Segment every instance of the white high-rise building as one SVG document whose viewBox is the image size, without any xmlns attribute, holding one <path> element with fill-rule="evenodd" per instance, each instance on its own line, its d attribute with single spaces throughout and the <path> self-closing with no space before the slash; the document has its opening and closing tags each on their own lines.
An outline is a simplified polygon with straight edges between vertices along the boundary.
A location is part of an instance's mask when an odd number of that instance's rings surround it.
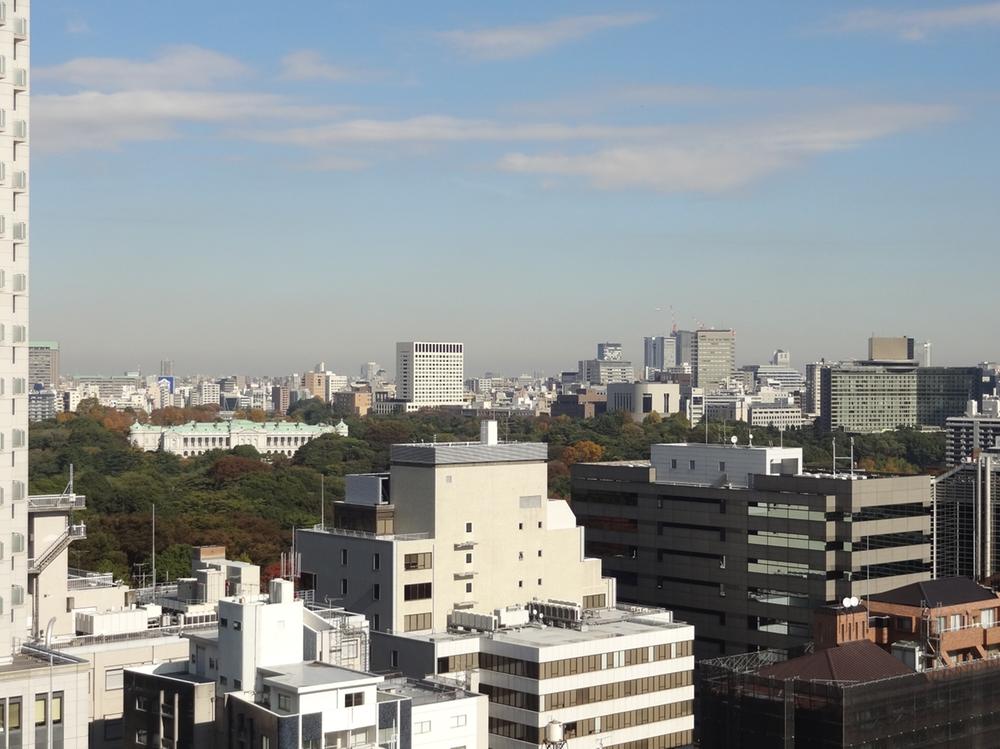
<svg viewBox="0 0 1000 749">
<path fill-rule="evenodd" d="M 0 523 L 0 535 L 6 546 L 3 563 L 0 567 L 0 595 L 3 613 L 0 617 L 0 664 L 11 662 L 17 641 L 25 636 L 27 610 L 27 492 L 28 470 L 27 460 L 29 348 L 28 339 L 28 128 L 29 116 L 28 97 L 29 45 L 27 35 L 29 1 L 0 3 L 0 69 L 5 73 L 0 79 L 0 179 L 0 308 L 0 401 L 4 401 L 0 407 L 0 501 L 4 506 Z"/>
<path fill-rule="evenodd" d="M 397 399 L 408 403 L 407 409 L 429 407 L 462 405 L 464 389 L 464 344 L 459 342 L 411 342 L 397 342 L 396 356 Z"/>
</svg>

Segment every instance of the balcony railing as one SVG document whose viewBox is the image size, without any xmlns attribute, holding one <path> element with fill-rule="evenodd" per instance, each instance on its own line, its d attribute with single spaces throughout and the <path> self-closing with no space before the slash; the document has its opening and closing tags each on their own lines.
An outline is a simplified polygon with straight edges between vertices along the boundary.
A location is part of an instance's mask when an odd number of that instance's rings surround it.
<svg viewBox="0 0 1000 749">
<path fill-rule="evenodd" d="M 49 495 L 39 495 L 29 496 L 28 501 L 28 506 L 29 512 L 55 511 L 85 509 L 86 505 L 86 499 L 84 495 L 68 494 L 53 494 Z"/>
</svg>

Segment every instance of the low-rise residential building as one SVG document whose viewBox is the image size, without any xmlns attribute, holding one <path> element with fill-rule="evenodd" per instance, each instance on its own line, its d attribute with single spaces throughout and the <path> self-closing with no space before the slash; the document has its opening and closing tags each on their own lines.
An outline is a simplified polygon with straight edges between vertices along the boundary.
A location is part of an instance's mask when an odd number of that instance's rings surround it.
<svg viewBox="0 0 1000 749">
<path fill-rule="evenodd" d="M 764 427 L 782 430 L 799 428 L 808 423 L 800 406 L 794 404 L 768 403 L 754 403 L 749 410 L 749 422 L 752 427 Z"/>
<path fill-rule="evenodd" d="M 860 599 L 852 598 L 816 611 L 813 652 L 793 658 L 782 652 L 764 650 L 700 662 L 698 674 L 699 745 L 708 749 L 743 747 L 841 748 L 875 746 L 893 749 L 946 746 L 994 746 L 1000 744 L 1000 707 L 993 696 L 1000 687 L 1000 660 L 995 656 L 1000 635 L 996 617 L 1000 604 L 998 594 L 959 577 L 915 583 Z"/>
</svg>

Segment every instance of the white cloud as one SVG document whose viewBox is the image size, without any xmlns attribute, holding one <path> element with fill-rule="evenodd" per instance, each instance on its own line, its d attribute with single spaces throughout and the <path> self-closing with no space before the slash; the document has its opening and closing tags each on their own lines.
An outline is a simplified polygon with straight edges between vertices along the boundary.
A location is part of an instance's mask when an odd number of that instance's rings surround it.
<svg viewBox="0 0 1000 749">
<path fill-rule="evenodd" d="M 230 123 L 332 116 L 343 113 L 335 108 L 298 105 L 279 95 L 247 92 L 200 92 L 176 90 L 136 90 L 106 93 L 90 91 L 66 95 L 36 94 L 33 98 L 33 147 L 44 152 L 58 152 L 114 149 L 127 142 L 163 140 L 179 137 L 179 127 L 186 123 Z"/>
<path fill-rule="evenodd" d="M 653 15 L 645 13 L 619 13 L 621 14 L 589 15 L 562 18 L 540 23 L 471 30 L 456 30 L 439 33 L 438 37 L 465 54 L 484 59 L 512 59 L 532 56 L 559 45 L 580 40 L 604 30 L 633 26 L 652 20 Z"/>
<path fill-rule="evenodd" d="M 83 86 L 92 90 L 105 91 L 164 88 L 173 89 L 190 89 L 205 88 L 224 80 L 240 77 L 249 72 L 249 68 L 239 60 L 216 51 L 190 45 L 168 47 L 152 60 L 144 61 L 115 58 L 86 57 L 76 58 L 57 65 L 36 68 L 33 72 L 34 79 Z"/>
<path fill-rule="evenodd" d="M 342 171 L 358 171 L 370 166 L 366 162 L 358 159 L 335 154 L 327 154 L 319 156 L 301 164 L 297 167 L 301 171 L 319 172 Z"/>
<path fill-rule="evenodd" d="M 846 32 L 885 32 L 909 41 L 919 41 L 936 32 L 965 28 L 1000 25 L 1000 1 L 976 4 L 954 5 L 949 7 L 906 10 L 863 9 L 847 13 L 839 17 L 833 26 L 834 30 Z"/>
<path fill-rule="evenodd" d="M 508 154 L 499 161 L 498 167 L 505 171 L 552 177 L 584 178 L 591 186 L 601 189 L 639 188 L 667 192 L 721 192 L 740 187 L 778 171 L 798 165 L 810 157 L 857 147 L 878 138 L 944 121 L 955 115 L 948 107 L 884 105 L 852 108 L 755 124 L 714 128 L 685 129 L 677 137 L 630 145 L 605 148 L 590 153 Z"/>
<path fill-rule="evenodd" d="M 664 134 L 664 128 L 658 126 L 646 127 L 630 127 L 595 125 L 568 125 L 556 123 L 509 123 L 490 120 L 476 120 L 437 115 L 429 115 L 399 120 L 354 119 L 311 127 L 296 128 L 280 131 L 247 131 L 246 135 L 256 140 L 313 147 L 352 143 L 426 143 L 484 141 L 504 142 L 531 141 L 605 140 L 611 138 L 625 138 L 652 137 Z"/>
<path fill-rule="evenodd" d="M 300 50 L 284 56 L 281 61 L 283 78 L 291 80 L 325 80 L 338 81 L 352 77 L 352 71 L 328 63 L 320 52 L 313 50 Z"/>
<path fill-rule="evenodd" d="M 70 18 L 67 22 L 65 27 L 66 33 L 73 35 L 88 34 L 91 30 L 88 23 L 84 20 L 80 18 Z"/>
</svg>

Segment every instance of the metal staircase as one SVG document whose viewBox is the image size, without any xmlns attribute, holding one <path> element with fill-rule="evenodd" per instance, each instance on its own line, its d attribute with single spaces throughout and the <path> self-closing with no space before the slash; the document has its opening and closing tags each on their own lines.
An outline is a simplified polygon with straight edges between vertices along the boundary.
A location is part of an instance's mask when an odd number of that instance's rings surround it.
<svg viewBox="0 0 1000 749">
<path fill-rule="evenodd" d="M 68 526 L 40 556 L 28 560 L 28 575 L 37 575 L 46 569 L 74 540 L 86 539 L 86 525 L 82 523 Z"/>
</svg>

